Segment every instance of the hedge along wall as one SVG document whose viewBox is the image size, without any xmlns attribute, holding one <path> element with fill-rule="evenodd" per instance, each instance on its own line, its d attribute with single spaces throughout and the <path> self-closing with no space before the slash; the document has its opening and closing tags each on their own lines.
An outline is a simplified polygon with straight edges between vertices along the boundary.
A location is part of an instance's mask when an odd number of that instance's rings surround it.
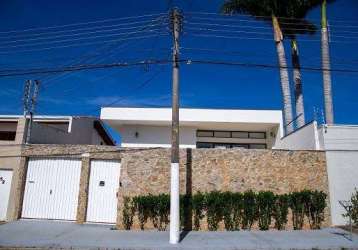
<svg viewBox="0 0 358 250">
<path fill-rule="evenodd" d="M 242 192 L 250 189 L 254 191 L 271 191 L 277 194 L 284 194 L 305 189 L 324 191 L 328 196 L 328 182 L 325 156 L 324 152 L 316 151 L 298 151 L 264 150 L 220 149 L 181 149 L 180 154 L 180 190 L 182 194 L 193 194 L 199 192 L 221 191 Z M 122 159 L 118 208 L 117 228 L 124 229 L 122 221 L 123 197 L 150 194 L 169 193 L 170 187 L 170 149 L 151 149 L 122 154 Z M 325 210 L 325 220 L 321 226 L 330 226 L 329 201 Z M 138 218 L 134 218 L 133 229 L 140 229 Z M 201 222 L 201 229 L 207 230 L 206 217 Z M 289 214 L 287 229 L 292 229 L 292 222 Z M 153 225 L 149 222 L 145 225 L 145 229 L 152 229 Z M 307 220 L 303 228 L 309 228 Z M 225 228 L 221 224 L 219 230 Z M 258 228 L 255 224 L 253 228 Z"/>
</svg>

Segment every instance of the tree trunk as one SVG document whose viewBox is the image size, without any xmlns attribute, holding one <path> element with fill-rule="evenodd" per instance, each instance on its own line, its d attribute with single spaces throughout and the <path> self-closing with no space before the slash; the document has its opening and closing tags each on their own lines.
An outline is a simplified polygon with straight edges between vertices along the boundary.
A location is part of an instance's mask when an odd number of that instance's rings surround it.
<svg viewBox="0 0 358 250">
<path fill-rule="evenodd" d="M 284 47 L 282 42 L 283 36 L 276 16 L 272 15 L 272 21 L 274 32 L 274 37 L 276 45 L 276 49 L 277 51 L 280 74 L 281 87 L 283 98 L 284 123 L 284 126 L 286 134 L 293 132 L 292 113 L 291 94 L 290 89 L 288 73 Z"/>
<path fill-rule="evenodd" d="M 298 48 L 296 39 L 292 39 L 291 42 L 291 57 L 293 68 L 294 89 L 295 99 L 296 116 L 295 119 L 297 118 L 297 128 L 299 128 L 305 125 L 304 103 L 303 98 L 303 94 L 301 76 L 301 70 L 300 65 Z"/>
<path fill-rule="evenodd" d="M 325 120 L 327 124 L 333 124 L 334 122 L 333 106 L 332 95 L 331 77 L 330 70 L 330 58 L 329 54 L 328 33 L 327 29 L 326 10 L 326 1 L 323 1 L 322 8 L 322 15 L 321 42 L 322 61 L 323 77 L 323 84 L 324 96 L 325 116 Z"/>
</svg>

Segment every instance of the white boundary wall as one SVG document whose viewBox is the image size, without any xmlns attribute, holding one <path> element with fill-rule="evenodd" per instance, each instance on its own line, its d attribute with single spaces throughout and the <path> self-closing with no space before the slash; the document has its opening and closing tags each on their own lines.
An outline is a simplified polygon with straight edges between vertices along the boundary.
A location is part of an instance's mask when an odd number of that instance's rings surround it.
<svg viewBox="0 0 358 250">
<path fill-rule="evenodd" d="M 319 128 L 320 139 L 323 143 L 322 147 L 326 152 L 327 167 L 329 182 L 331 208 L 332 222 L 333 225 L 340 225 L 348 223 L 348 218 L 345 218 L 341 215 L 346 212 L 343 207 L 339 204 L 339 200 L 349 200 L 355 188 L 358 188 L 358 126 L 332 125 L 324 125 Z"/>
<path fill-rule="evenodd" d="M 276 148 L 282 149 L 299 150 L 322 150 L 326 151 L 327 168 L 329 184 L 329 192 L 331 211 L 332 225 L 341 225 L 346 224 L 348 219 L 342 216 L 345 212 L 344 208 L 339 203 L 340 200 L 349 200 L 356 187 L 358 189 L 358 126 L 336 125 L 323 125 L 319 127 L 315 121 L 301 128 L 281 139 Z"/>
<path fill-rule="evenodd" d="M 319 150 L 320 148 L 319 138 L 317 126 L 317 123 L 318 122 L 314 121 L 310 123 L 293 132 L 284 137 L 279 141 L 277 143 L 275 148 L 277 149 L 296 150 Z"/>
</svg>

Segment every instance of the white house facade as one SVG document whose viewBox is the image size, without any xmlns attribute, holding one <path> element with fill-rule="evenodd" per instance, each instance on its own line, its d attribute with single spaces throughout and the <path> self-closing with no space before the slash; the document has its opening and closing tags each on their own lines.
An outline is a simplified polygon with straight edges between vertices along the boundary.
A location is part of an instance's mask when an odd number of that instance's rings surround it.
<svg viewBox="0 0 358 250">
<path fill-rule="evenodd" d="M 282 112 L 277 110 L 235 110 L 213 109 L 180 109 L 180 147 L 185 148 L 230 148 L 269 149 L 274 148 L 279 139 L 282 135 Z M 171 108 L 105 108 L 101 109 L 101 120 L 105 122 L 121 134 L 121 147 L 170 147 L 171 129 Z"/>
</svg>

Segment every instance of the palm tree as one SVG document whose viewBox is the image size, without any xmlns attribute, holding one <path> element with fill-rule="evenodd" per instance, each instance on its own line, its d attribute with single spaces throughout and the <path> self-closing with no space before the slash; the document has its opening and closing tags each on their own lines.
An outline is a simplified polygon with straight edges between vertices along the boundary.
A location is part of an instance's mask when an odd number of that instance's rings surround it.
<svg viewBox="0 0 358 250">
<path fill-rule="evenodd" d="M 303 96 L 303 92 L 301 76 L 301 68 L 300 64 L 298 48 L 298 44 L 296 36 L 299 34 L 314 34 L 318 28 L 314 24 L 309 21 L 304 19 L 309 11 L 315 7 L 319 5 L 321 0 L 290 0 L 285 2 L 284 13 L 281 13 L 281 17 L 279 20 L 284 36 L 288 37 L 291 41 L 291 60 L 293 68 L 294 93 L 295 95 L 295 105 L 297 124 L 297 128 L 302 127 L 305 123 L 305 117 Z"/>
<path fill-rule="evenodd" d="M 325 110 L 325 116 L 327 124 L 333 124 L 334 122 L 333 104 L 332 97 L 331 77 L 330 70 L 330 58 L 329 54 L 328 33 L 327 28 L 326 7 L 327 1 L 323 0 L 321 10 L 321 49 L 322 57 L 323 79 L 324 100 Z"/>
<path fill-rule="evenodd" d="M 289 81 L 286 58 L 283 43 L 283 36 L 281 28 L 279 22 L 278 18 L 277 18 L 282 11 L 283 4 L 280 4 L 281 0 L 264 0 L 260 1 L 254 0 L 227 0 L 222 7 L 222 11 L 225 13 L 243 13 L 251 15 L 257 18 L 262 19 L 271 23 L 273 28 L 274 40 L 275 41 L 278 58 L 278 62 L 280 70 L 280 77 L 281 87 L 283 98 L 284 122 L 285 132 L 289 133 L 293 131 L 293 125 L 292 120 L 293 116 L 291 99 L 291 95 Z M 270 19 L 264 18 L 268 16 L 272 17 Z"/>
<path fill-rule="evenodd" d="M 298 127 L 305 125 L 304 116 L 303 99 L 300 66 L 296 36 L 298 34 L 314 34 L 317 30 L 316 25 L 304 19 L 309 11 L 318 6 L 322 5 L 322 68 L 326 69 L 330 69 L 329 58 L 326 18 L 326 0 L 290 0 L 285 2 L 287 9 L 285 17 L 287 18 L 280 22 L 284 35 L 287 36 L 291 39 L 291 44 L 293 72 L 293 76 L 295 88 L 295 99 L 297 123 Z M 331 90 L 331 85 L 330 70 L 323 70 L 324 92 L 327 121 L 331 121 L 333 124 L 333 112 Z M 328 2 L 332 2 L 336 0 L 328 0 Z"/>
</svg>

